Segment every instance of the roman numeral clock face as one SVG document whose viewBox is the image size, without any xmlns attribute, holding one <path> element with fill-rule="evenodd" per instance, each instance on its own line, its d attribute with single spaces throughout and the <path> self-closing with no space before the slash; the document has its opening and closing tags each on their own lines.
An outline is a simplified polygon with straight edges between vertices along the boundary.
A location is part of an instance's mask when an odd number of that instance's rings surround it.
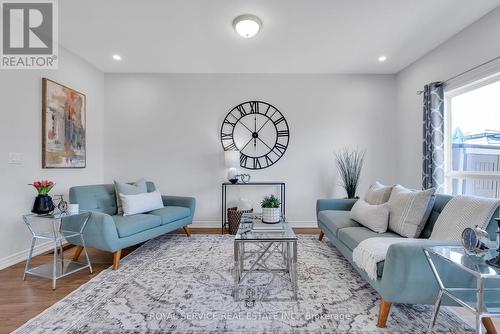
<svg viewBox="0 0 500 334">
<path fill-rule="evenodd" d="M 227 115 L 223 122 L 221 129 L 221 139 L 222 145 L 225 151 L 232 150 L 236 150 L 240 151 L 240 163 L 241 167 L 249 169 L 262 169 L 270 166 L 277 162 L 284 154 L 287 148 L 289 140 L 289 128 L 286 120 L 279 110 L 273 106 L 265 102 L 257 101 L 249 101 L 240 104 L 232 109 Z"/>
</svg>

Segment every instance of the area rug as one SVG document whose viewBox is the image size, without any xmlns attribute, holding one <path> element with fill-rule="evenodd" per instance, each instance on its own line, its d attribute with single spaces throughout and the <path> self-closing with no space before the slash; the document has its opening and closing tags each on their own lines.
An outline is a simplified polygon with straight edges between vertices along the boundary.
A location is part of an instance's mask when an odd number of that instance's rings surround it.
<svg viewBox="0 0 500 334">
<path fill-rule="evenodd" d="M 233 240 L 232 236 L 208 235 L 194 235 L 189 238 L 178 235 L 165 235 L 148 242 L 122 260 L 120 271 L 106 270 L 56 304 L 18 329 L 15 333 L 152 333 L 156 332 L 173 333 L 343 333 L 389 332 L 394 333 L 422 333 L 427 329 L 432 309 L 428 306 L 393 306 L 387 328 L 382 329 L 375 327 L 378 311 L 378 295 L 357 273 L 335 248 L 327 242 L 319 242 L 314 236 L 299 236 L 298 247 L 298 301 L 260 302 L 250 295 L 237 303 L 233 298 Z M 277 294 L 289 291 L 284 274 L 260 275 L 246 278 L 248 289 L 267 287 L 269 294 Z M 434 333 L 458 333 L 473 332 L 470 328 L 451 312 L 444 309 L 440 313 Z"/>
</svg>

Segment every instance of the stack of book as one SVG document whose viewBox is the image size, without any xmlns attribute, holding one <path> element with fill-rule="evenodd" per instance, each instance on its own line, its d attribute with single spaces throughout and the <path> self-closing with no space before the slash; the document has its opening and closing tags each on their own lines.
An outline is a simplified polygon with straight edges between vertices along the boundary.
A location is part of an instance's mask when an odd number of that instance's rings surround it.
<svg viewBox="0 0 500 334">
<path fill-rule="evenodd" d="M 260 221 L 254 221 L 252 228 L 253 233 L 254 232 L 280 232 L 284 230 L 284 227 L 282 222 L 274 224 L 269 224 L 263 223 Z"/>
</svg>

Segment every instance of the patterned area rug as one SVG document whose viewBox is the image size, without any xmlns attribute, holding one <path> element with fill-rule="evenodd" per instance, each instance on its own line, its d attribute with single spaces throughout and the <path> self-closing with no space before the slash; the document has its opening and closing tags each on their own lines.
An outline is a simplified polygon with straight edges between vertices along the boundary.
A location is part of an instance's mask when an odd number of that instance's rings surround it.
<svg viewBox="0 0 500 334">
<path fill-rule="evenodd" d="M 378 296 L 333 246 L 327 242 L 318 242 L 314 236 L 299 236 L 298 255 L 299 300 L 295 302 L 260 302 L 251 298 L 237 302 L 233 301 L 233 240 L 232 236 L 208 235 L 194 235 L 190 237 L 166 235 L 150 241 L 123 259 L 119 272 L 107 269 L 74 292 L 17 330 L 16 333 L 116 333 L 131 332 L 136 333 L 153 332 L 200 333 L 264 333 L 347 332 L 352 333 L 381 332 L 418 333 L 425 332 L 431 315 L 431 307 L 393 305 L 387 328 L 382 330 L 375 326 L 378 310 Z M 267 289 L 271 295 L 287 294 L 288 288 L 284 274 L 262 275 L 244 278 L 248 289 Z M 442 310 L 434 332 L 453 333 L 472 332 L 470 328 L 449 311 Z"/>
</svg>

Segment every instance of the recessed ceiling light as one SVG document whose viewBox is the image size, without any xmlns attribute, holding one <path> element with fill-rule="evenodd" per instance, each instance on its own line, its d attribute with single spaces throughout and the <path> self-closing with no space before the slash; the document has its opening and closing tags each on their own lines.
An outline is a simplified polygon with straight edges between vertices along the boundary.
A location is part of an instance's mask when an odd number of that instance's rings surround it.
<svg viewBox="0 0 500 334">
<path fill-rule="evenodd" d="M 111 57 L 115 60 L 118 61 L 122 60 L 122 59 L 121 55 L 117 54 L 115 54 Z"/>
<path fill-rule="evenodd" d="M 385 62 L 387 59 L 387 57 L 385 56 L 380 56 L 378 59 L 379 62 Z"/>
<path fill-rule="evenodd" d="M 255 15 L 245 14 L 246 15 L 241 15 L 237 17 L 233 20 L 233 26 L 238 34 L 245 38 L 250 38 L 256 35 L 259 31 L 262 25 L 262 21 Z"/>
</svg>

